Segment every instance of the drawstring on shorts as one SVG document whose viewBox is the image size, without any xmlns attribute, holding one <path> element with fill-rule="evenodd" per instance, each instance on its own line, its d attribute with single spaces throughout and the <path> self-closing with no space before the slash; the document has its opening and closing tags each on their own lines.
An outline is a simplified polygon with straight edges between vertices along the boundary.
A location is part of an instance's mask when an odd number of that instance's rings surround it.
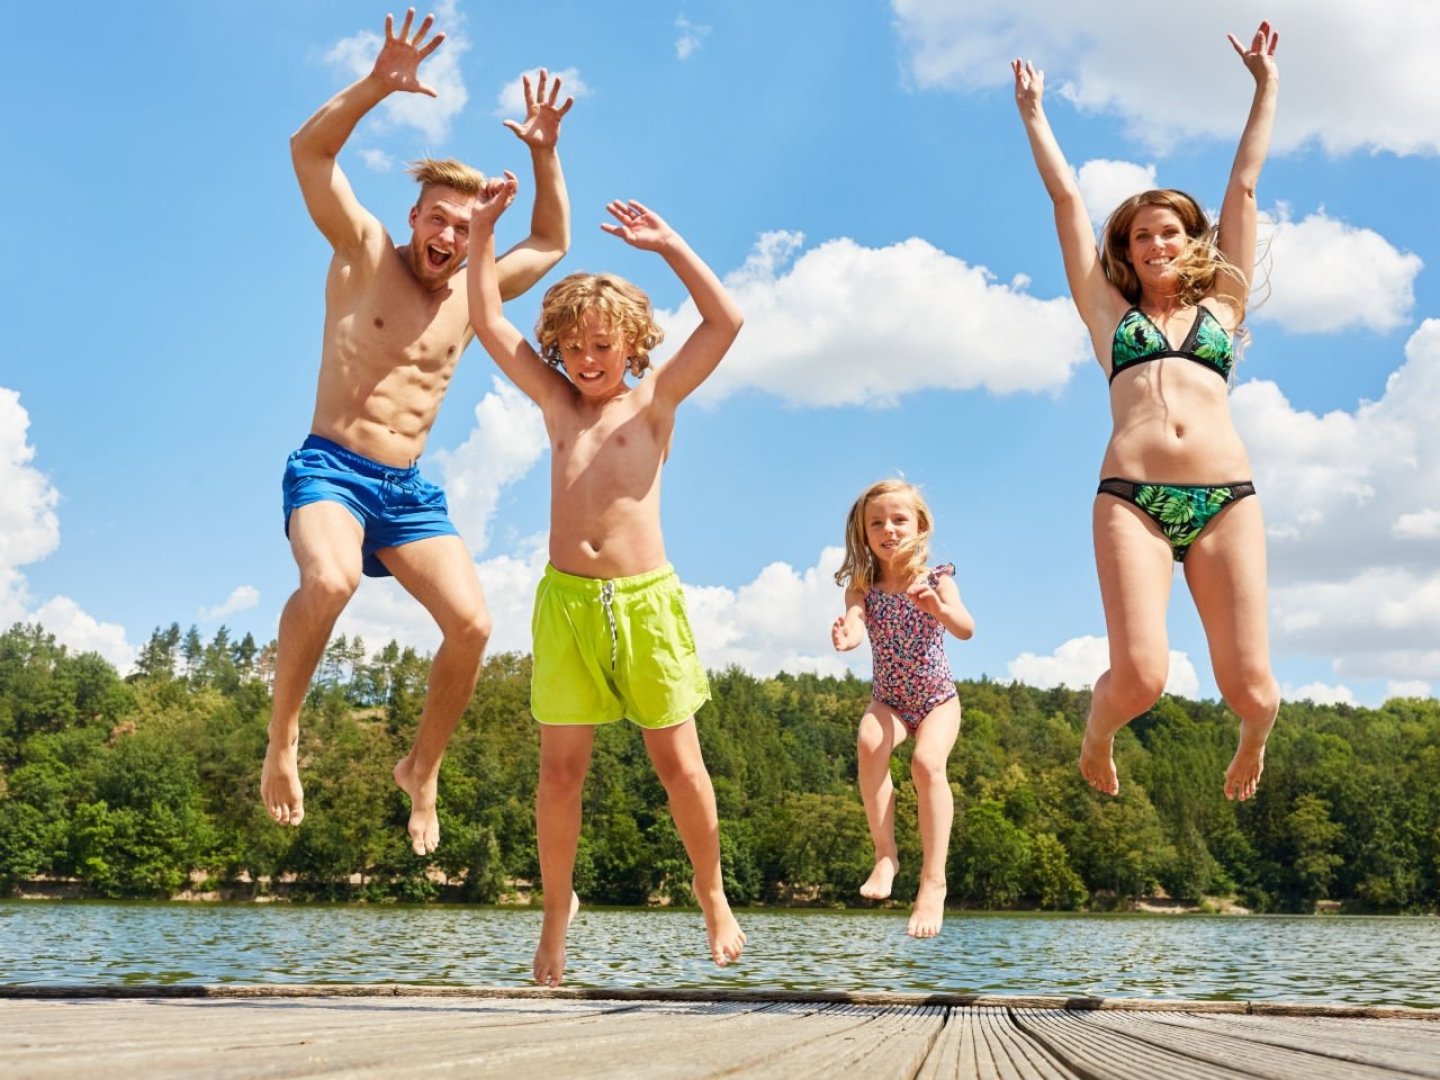
<svg viewBox="0 0 1440 1080">
<path fill-rule="evenodd" d="M 616 666 L 618 655 L 618 630 L 613 607 L 615 590 L 613 581 L 607 580 L 602 583 L 600 594 L 600 600 L 604 610 L 611 639 L 611 654 L 610 663 L 613 672 Z"/>
</svg>

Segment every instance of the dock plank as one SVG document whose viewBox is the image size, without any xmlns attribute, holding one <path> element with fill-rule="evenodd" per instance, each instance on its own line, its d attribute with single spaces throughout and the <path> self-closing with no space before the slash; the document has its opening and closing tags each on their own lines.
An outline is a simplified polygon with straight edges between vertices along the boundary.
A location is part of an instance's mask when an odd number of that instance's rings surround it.
<svg viewBox="0 0 1440 1080">
<path fill-rule="evenodd" d="M 944 1029 L 915 1080 L 1078 1080 L 1080 1075 L 1065 1067 L 1042 1046 L 1019 1030 L 1006 1009 L 967 1007 L 953 1008 Z"/>
<path fill-rule="evenodd" d="M 1359 1019 L 1347 1021 L 1341 1029 L 1331 1022 L 1309 1018 L 1269 1017 L 1193 1017 L 1178 1013 L 1149 1015 L 1145 1020 L 1162 1028 L 1194 1030 L 1204 1039 L 1214 1039 L 1217 1035 L 1300 1053 L 1314 1065 L 1318 1057 L 1378 1067 L 1385 1070 L 1440 1080 L 1440 1025 L 1405 1027 L 1407 1022 L 1381 1019 Z M 1104 1022 L 1114 1022 L 1120 1014 L 1109 1014 Z"/>
<path fill-rule="evenodd" d="M 590 1080 L 785 1080 L 856 1075 L 879 1080 L 1227 1080 L 1238 1077 L 1278 1080 L 1440 1080 L 1440 1011 L 1282 1008 L 1248 1016 L 1244 1003 L 1199 1003 L 1026 997 L 1009 1000 L 960 995 L 803 995 L 777 992 L 692 994 L 662 991 L 649 1001 L 632 992 L 547 994 L 456 988 L 309 988 L 216 987 L 142 997 L 100 988 L 92 998 L 0 993 L 0 1070 L 7 1080 L 54 1080 L 98 1073 L 110 1080 L 321 1078 L 328 1080 L 376 1080 L 396 1076 L 504 1078 L 533 1074 Z"/>
</svg>

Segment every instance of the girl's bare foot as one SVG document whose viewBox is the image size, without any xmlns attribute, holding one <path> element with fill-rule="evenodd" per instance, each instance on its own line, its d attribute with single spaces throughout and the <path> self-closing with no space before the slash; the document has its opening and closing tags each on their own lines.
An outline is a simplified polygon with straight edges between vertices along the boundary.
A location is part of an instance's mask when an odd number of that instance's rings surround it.
<svg viewBox="0 0 1440 1080">
<path fill-rule="evenodd" d="M 437 849 L 440 834 L 437 809 L 438 774 L 427 777 L 420 777 L 414 767 L 411 757 L 407 756 L 395 765 L 392 774 L 396 783 L 411 799 L 411 813 L 407 829 L 413 849 L 416 855 L 429 855 Z"/>
<path fill-rule="evenodd" d="M 1080 770 L 1085 780 L 1098 791 L 1114 796 L 1118 795 L 1119 789 L 1118 777 L 1113 759 L 1113 748 L 1114 732 L 1106 735 L 1097 732 L 1092 716 L 1087 722 L 1080 757 Z"/>
<path fill-rule="evenodd" d="M 267 811 L 274 820 L 283 825 L 298 826 L 304 818 L 303 791 L 298 772 L 296 743 L 283 747 L 272 744 L 268 747 L 262 771 L 261 787 L 262 801 Z"/>
<path fill-rule="evenodd" d="M 1241 735 L 1239 745 L 1226 773 L 1224 791 L 1227 799 L 1245 801 L 1253 797 L 1264 769 L 1264 756 L 1266 741 L 1274 722 L 1273 718 L 1267 723 L 1241 721 Z"/>
<path fill-rule="evenodd" d="M 898 870 L 898 860 L 892 856 L 882 856 L 876 860 L 871 873 L 859 890 L 861 897 L 873 900 L 882 900 L 888 898 L 891 894 L 894 878 Z"/>
<path fill-rule="evenodd" d="M 922 878 L 917 894 L 915 905 L 907 927 L 907 935 L 918 938 L 927 938 L 937 936 L 940 932 L 943 921 L 944 907 L 947 891 L 944 881 L 930 881 Z"/>
<path fill-rule="evenodd" d="M 741 958 L 747 938 L 734 916 L 722 889 L 709 894 L 703 893 L 692 880 L 692 891 L 700 904 L 706 925 L 708 944 L 712 958 L 717 965 L 723 967 Z"/>
</svg>

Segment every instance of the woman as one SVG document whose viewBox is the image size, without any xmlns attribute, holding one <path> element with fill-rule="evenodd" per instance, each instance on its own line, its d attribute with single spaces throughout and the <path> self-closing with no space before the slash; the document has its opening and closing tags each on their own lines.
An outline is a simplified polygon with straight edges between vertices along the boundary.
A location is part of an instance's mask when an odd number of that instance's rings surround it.
<svg viewBox="0 0 1440 1080">
<path fill-rule="evenodd" d="M 1093 515 L 1095 550 L 1109 639 L 1110 667 L 1096 683 L 1081 753 L 1081 773 L 1092 786 L 1113 796 L 1119 789 L 1112 751 L 1115 732 L 1156 703 L 1167 681 L 1168 653 L 1165 618 L 1174 562 L 1181 562 L 1206 634 L 1217 686 L 1241 722 L 1240 743 L 1224 779 L 1228 799 L 1251 798 L 1262 772 L 1265 743 L 1278 707 L 1279 691 L 1270 669 L 1266 620 L 1266 570 L 1263 521 L 1247 455 L 1229 415 L 1227 392 L 1233 356 L 1232 339 L 1243 325 L 1254 259 L 1257 215 L 1255 189 L 1268 147 L 1279 84 L 1274 55 L 1279 35 L 1262 22 L 1247 50 L 1232 34 L 1228 39 L 1255 80 L 1254 99 L 1236 154 L 1215 233 L 1195 199 L 1175 190 L 1150 191 L 1128 199 L 1110 215 L 1099 251 L 1078 188 L 1043 111 L 1043 72 L 1019 58 L 1012 62 L 1016 98 L 1039 172 L 1052 199 L 1070 291 L 1109 379 L 1114 429 L 1104 459 Z"/>
</svg>

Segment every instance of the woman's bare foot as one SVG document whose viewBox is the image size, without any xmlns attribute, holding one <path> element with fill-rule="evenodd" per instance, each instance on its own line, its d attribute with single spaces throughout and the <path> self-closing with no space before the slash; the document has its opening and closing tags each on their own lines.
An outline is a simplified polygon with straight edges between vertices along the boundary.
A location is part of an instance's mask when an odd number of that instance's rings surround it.
<svg viewBox="0 0 1440 1080">
<path fill-rule="evenodd" d="M 944 907 L 947 891 L 944 881 L 930 881 L 922 879 L 918 890 L 914 908 L 907 926 L 907 935 L 918 938 L 927 938 L 937 936 L 940 932 L 943 921 Z"/>
<path fill-rule="evenodd" d="M 1273 717 L 1268 723 L 1241 721 L 1241 735 L 1239 745 L 1226 773 L 1224 791 L 1227 799 L 1245 801 L 1253 797 L 1264 769 L 1264 756 L 1266 741 L 1274 722 Z"/>
<path fill-rule="evenodd" d="M 882 856 L 876 860 L 871 873 L 859 890 L 861 897 L 873 900 L 883 900 L 891 895 L 894 878 L 898 870 L 898 860 L 892 856 Z"/>
<path fill-rule="evenodd" d="M 413 851 L 418 855 L 432 854 L 438 846 L 440 832 L 437 813 L 438 773 L 427 778 L 419 776 L 414 767 L 411 757 L 407 756 L 395 765 L 392 774 L 397 785 L 411 798 L 411 813 L 408 824 L 408 831 Z"/>
<path fill-rule="evenodd" d="M 1095 728 L 1093 716 L 1087 721 L 1080 757 L 1080 770 L 1085 780 L 1098 791 L 1114 796 L 1118 795 L 1119 789 L 1118 777 L 1113 759 L 1113 747 L 1114 733 L 1102 734 Z"/>
<path fill-rule="evenodd" d="M 298 826 L 304 818 L 303 791 L 298 772 L 296 743 L 285 746 L 269 745 L 262 771 L 261 787 L 262 801 L 267 811 L 274 820 L 283 825 Z"/>
<path fill-rule="evenodd" d="M 706 926 L 708 943 L 712 958 L 717 965 L 722 967 L 741 958 L 747 937 L 735 919 L 722 889 L 709 894 L 703 893 L 693 880 L 691 889 L 700 905 Z"/>
</svg>

